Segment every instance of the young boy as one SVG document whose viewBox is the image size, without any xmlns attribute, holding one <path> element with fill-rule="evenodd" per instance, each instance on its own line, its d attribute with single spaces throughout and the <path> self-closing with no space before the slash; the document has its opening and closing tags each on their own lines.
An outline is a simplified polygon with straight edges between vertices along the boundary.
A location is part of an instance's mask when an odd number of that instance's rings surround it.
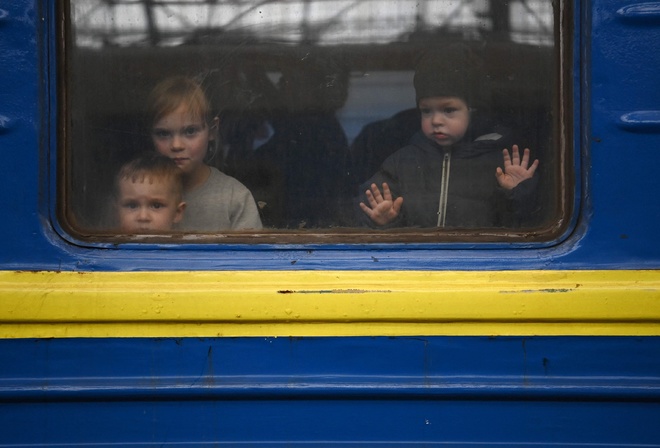
<svg viewBox="0 0 660 448">
<path fill-rule="evenodd" d="M 115 180 L 115 203 L 120 230 L 125 233 L 137 234 L 166 232 L 171 230 L 174 225 L 182 220 L 186 203 L 182 201 L 183 184 L 182 171 L 171 158 L 150 152 L 139 156 L 122 166 Z"/>
<path fill-rule="evenodd" d="M 368 224 L 378 226 L 449 227 L 476 228 L 522 225 L 531 212 L 536 184 L 534 174 L 538 166 L 538 159 L 530 165 L 530 149 L 524 149 L 522 159 L 517 145 L 512 145 L 512 155 L 504 148 L 508 146 L 506 131 L 500 129 L 489 129 L 483 134 L 473 123 L 475 91 L 481 85 L 467 59 L 451 66 L 441 54 L 433 53 L 423 58 L 417 67 L 414 79 L 417 103 L 421 116 L 421 130 L 411 140 L 409 144 L 386 159 L 378 172 L 361 187 L 367 197 L 358 204 Z"/>
</svg>

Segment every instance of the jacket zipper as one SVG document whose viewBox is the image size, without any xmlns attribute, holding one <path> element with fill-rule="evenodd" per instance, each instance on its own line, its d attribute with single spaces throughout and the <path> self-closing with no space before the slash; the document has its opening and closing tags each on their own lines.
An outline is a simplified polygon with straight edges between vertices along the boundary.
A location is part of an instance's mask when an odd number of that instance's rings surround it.
<svg viewBox="0 0 660 448">
<path fill-rule="evenodd" d="M 437 226 L 440 227 L 445 227 L 447 203 L 448 197 L 448 192 L 450 169 L 450 152 L 448 151 L 444 153 L 442 168 L 441 179 L 441 186 L 438 209 L 437 213 L 438 217 Z"/>
</svg>

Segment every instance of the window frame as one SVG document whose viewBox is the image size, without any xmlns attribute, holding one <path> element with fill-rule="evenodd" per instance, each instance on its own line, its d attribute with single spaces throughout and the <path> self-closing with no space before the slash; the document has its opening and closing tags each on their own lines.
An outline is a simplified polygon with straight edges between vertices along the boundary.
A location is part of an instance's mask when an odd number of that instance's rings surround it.
<svg viewBox="0 0 660 448">
<path fill-rule="evenodd" d="M 76 226 L 68 192 L 71 188 L 69 150 L 71 130 L 67 124 L 72 106 L 68 78 L 73 69 L 67 46 L 71 41 L 72 27 L 69 1 L 57 5 L 58 25 L 57 59 L 58 111 L 56 165 L 53 169 L 57 192 L 52 215 L 53 226 L 64 239 L 79 246 L 106 248 L 129 248 L 178 247 L 191 248 L 221 245 L 227 247 L 309 247 L 315 250 L 345 245 L 361 249 L 386 247 L 427 248 L 475 248 L 484 249 L 518 247 L 523 248 L 552 246 L 560 243 L 568 237 L 577 223 L 581 188 L 575 178 L 580 168 L 574 130 L 579 116 L 574 89 L 578 81 L 575 77 L 575 46 L 573 4 L 569 1 L 561 1 L 555 10 L 554 30 L 555 34 L 554 61 L 557 72 L 555 90 L 558 94 L 551 105 L 557 116 L 553 121 L 553 133 L 557 154 L 555 170 L 559 193 L 552 207 L 556 210 L 557 220 L 537 228 L 511 229 L 439 229 L 397 228 L 388 230 L 364 228 L 339 228 L 292 230 L 277 229 L 258 231 L 230 231 L 211 234 L 119 235 L 114 233 L 90 232 Z"/>
</svg>

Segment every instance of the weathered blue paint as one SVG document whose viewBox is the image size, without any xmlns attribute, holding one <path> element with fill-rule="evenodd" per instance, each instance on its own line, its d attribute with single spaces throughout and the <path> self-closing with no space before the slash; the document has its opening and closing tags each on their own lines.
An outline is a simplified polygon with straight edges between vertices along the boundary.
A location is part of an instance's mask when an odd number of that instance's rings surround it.
<svg viewBox="0 0 660 448">
<path fill-rule="evenodd" d="M 483 445 L 487 444 L 561 446 L 660 446 L 660 427 L 656 422 L 660 411 L 660 338 L 612 338 L 540 337 L 525 338 L 405 337 L 385 338 L 99 339 L 0 341 L 0 363 L 4 375 L 0 380 L 0 446 L 15 444 L 144 444 L 229 445 L 245 443 L 249 446 L 374 443 L 378 446 L 406 446 L 412 444 Z"/>
</svg>

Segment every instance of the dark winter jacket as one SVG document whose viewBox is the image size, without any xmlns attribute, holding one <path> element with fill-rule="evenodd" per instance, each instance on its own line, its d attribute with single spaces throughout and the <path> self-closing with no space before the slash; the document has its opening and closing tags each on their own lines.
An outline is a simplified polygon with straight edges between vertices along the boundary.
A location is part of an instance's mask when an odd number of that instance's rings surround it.
<svg viewBox="0 0 660 448">
<path fill-rule="evenodd" d="M 461 142 L 450 147 L 441 147 L 419 132 L 411 139 L 410 143 L 387 158 L 377 173 L 361 186 L 361 194 L 357 200 L 367 203 L 365 192 L 373 182 L 382 190 L 382 182 L 387 182 L 395 199 L 401 195 L 404 199 L 400 216 L 387 227 L 427 227 L 472 228 L 515 227 L 524 226 L 534 211 L 538 175 L 521 183 L 511 191 L 501 188 L 496 181 L 496 169 L 503 166 L 502 149 L 511 147 L 512 142 L 503 130 L 482 135 L 469 142 Z M 360 222 L 375 227 L 368 216 L 357 207 Z M 447 193 L 442 195 L 444 182 Z"/>
</svg>

